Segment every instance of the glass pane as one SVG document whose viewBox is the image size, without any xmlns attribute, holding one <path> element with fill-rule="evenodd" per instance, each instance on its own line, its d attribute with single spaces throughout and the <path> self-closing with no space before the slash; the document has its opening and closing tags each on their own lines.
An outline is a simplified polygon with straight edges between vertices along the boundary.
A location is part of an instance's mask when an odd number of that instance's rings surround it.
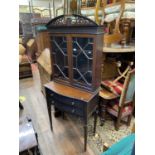
<svg viewBox="0 0 155 155">
<path fill-rule="evenodd" d="M 51 36 L 51 42 L 52 52 L 53 58 L 54 68 L 55 76 L 58 77 L 64 78 L 68 78 L 68 66 L 67 51 L 67 42 L 66 37 L 57 36 L 53 36 L 52 38 Z"/>
<path fill-rule="evenodd" d="M 93 49 L 93 39 L 91 38 L 85 38 L 77 37 L 73 37 L 72 41 L 73 51 L 72 50 L 73 56 L 73 76 L 74 80 L 75 80 L 84 84 L 91 85 L 92 81 L 92 67 Z"/>
</svg>

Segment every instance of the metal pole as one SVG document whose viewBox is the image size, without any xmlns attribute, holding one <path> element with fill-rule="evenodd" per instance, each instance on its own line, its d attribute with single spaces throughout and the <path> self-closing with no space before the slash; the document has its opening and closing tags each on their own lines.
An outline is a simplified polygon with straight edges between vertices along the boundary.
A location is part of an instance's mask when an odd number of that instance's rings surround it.
<svg viewBox="0 0 155 155">
<path fill-rule="evenodd" d="M 55 4 L 54 0 L 52 2 L 53 7 L 52 5 L 53 9 L 53 17 L 55 17 Z"/>
<path fill-rule="evenodd" d="M 49 1 L 49 13 L 51 19 L 51 6 Z"/>
<path fill-rule="evenodd" d="M 31 5 L 32 13 L 32 17 L 34 17 L 33 4 L 33 0 L 31 0 Z"/>
<path fill-rule="evenodd" d="M 29 12 L 32 13 L 31 8 L 31 4 L 29 0 Z"/>
<path fill-rule="evenodd" d="M 64 0 L 64 12 L 63 12 L 65 16 L 67 14 L 66 11 L 67 8 L 66 5 L 67 7 L 66 0 Z"/>
</svg>

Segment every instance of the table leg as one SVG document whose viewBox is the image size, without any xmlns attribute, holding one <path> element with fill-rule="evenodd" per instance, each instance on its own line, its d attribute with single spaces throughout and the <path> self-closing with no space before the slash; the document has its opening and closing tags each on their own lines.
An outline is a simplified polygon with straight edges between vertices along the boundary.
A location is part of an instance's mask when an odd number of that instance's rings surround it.
<svg viewBox="0 0 155 155">
<path fill-rule="evenodd" d="M 95 136 L 96 130 L 97 120 L 98 114 L 98 110 L 96 110 L 94 114 L 94 132 L 93 130 L 94 134 Z"/>
<path fill-rule="evenodd" d="M 53 131 L 52 120 L 51 105 L 52 104 L 47 103 L 48 111 L 49 118 L 51 131 Z"/>
<path fill-rule="evenodd" d="M 19 107 L 22 111 L 24 108 L 20 101 L 19 102 Z"/>
<path fill-rule="evenodd" d="M 99 125 L 103 126 L 105 121 L 106 113 L 107 101 L 102 99 L 100 102 L 100 120 L 101 124 Z"/>
<path fill-rule="evenodd" d="M 84 152 L 88 151 L 87 150 L 87 140 L 88 131 L 87 127 L 88 129 L 87 124 L 87 117 L 84 122 Z"/>
</svg>

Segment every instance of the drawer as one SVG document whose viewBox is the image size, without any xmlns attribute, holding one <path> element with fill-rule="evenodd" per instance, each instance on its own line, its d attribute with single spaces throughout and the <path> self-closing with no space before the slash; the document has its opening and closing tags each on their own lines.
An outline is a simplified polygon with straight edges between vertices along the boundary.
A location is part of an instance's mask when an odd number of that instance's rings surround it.
<svg viewBox="0 0 155 155">
<path fill-rule="evenodd" d="M 52 91 L 47 89 L 46 91 L 47 97 L 49 99 L 47 99 L 49 102 L 53 100 L 57 101 L 61 103 L 64 103 L 66 105 L 81 109 L 83 109 L 85 102 L 75 99 L 71 98 L 61 95 L 57 94 L 58 93 L 52 92 Z"/>
<path fill-rule="evenodd" d="M 51 104 L 53 105 L 61 111 L 62 111 L 75 115 L 79 116 L 83 116 L 83 109 L 79 109 L 79 108 L 68 105 L 64 103 L 60 102 L 56 100 L 51 100 Z"/>
</svg>

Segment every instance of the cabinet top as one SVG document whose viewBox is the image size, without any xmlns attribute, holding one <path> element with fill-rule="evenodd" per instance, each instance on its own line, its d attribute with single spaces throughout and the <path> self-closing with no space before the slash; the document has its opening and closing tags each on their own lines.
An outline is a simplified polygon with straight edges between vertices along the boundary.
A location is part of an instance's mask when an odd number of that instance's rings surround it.
<svg viewBox="0 0 155 155">
<path fill-rule="evenodd" d="M 86 17 L 80 15 L 74 14 L 70 15 L 62 15 L 55 18 L 50 21 L 46 24 L 47 29 L 51 32 L 54 33 L 84 33 L 99 34 L 103 34 L 103 26 L 99 26 L 98 24 Z"/>
<path fill-rule="evenodd" d="M 81 90 L 77 88 L 65 85 L 57 83 L 57 82 L 52 81 L 44 85 L 47 88 L 51 90 L 60 95 L 66 96 L 75 99 L 73 98 L 81 100 L 88 102 L 96 95 L 96 93 L 92 93 L 85 91 Z"/>
</svg>

